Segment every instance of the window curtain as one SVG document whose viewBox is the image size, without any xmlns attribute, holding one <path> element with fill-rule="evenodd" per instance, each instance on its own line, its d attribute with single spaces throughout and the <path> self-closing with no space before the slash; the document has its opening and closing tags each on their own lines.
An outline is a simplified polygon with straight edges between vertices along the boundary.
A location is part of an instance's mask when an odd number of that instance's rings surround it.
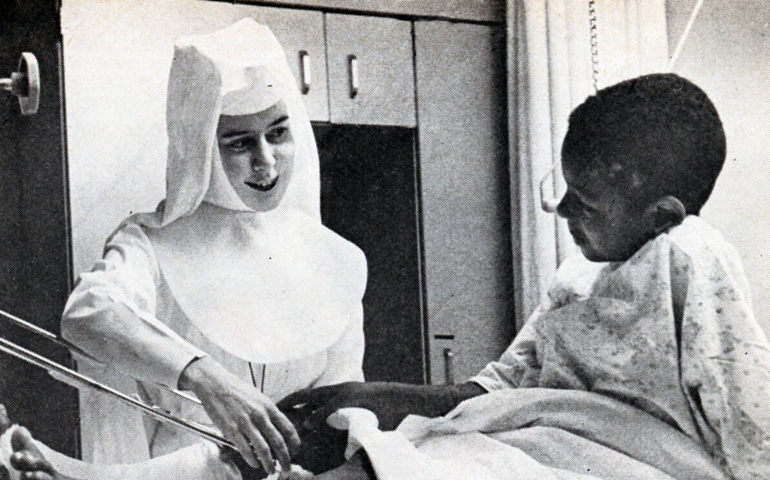
<svg viewBox="0 0 770 480">
<path fill-rule="evenodd" d="M 577 253 L 564 221 L 540 209 L 540 181 L 560 159 L 561 143 L 566 131 L 569 112 L 594 92 L 595 86 L 601 88 L 641 74 L 666 71 L 668 59 L 665 0 L 507 0 L 507 64 L 509 75 L 509 107 L 513 248 L 517 327 L 521 325 L 546 295 L 547 288 L 560 262 L 569 255 Z M 558 167 L 545 186 L 547 196 L 556 197 L 565 190 Z"/>
</svg>

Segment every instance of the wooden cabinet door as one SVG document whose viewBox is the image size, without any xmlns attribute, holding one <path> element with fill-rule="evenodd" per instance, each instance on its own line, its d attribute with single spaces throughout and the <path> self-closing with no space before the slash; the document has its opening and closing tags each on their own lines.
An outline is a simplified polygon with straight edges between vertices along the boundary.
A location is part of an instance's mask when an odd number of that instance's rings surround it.
<svg viewBox="0 0 770 480">
<path fill-rule="evenodd" d="M 506 123 L 504 32 L 502 27 L 434 22 L 415 22 L 415 40 L 424 257 L 425 264 L 430 372 L 431 383 L 463 382 L 476 373 L 489 361 L 498 358 L 513 336 L 513 300 L 510 231 L 510 207 Z"/>
<path fill-rule="evenodd" d="M 311 121 L 329 121 L 329 106 L 327 84 L 327 70 L 323 12 L 317 11 L 247 6 L 234 6 L 235 10 L 244 17 L 249 16 L 270 27 L 285 51 L 288 61 L 302 94 Z M 303 85 L 303 78 L 310 81 Z"/>
<path fill-rule="evenodd" d="M 415 127 L 415 111 L 411 22 L 386 18 L 333 14 L 326 14 L 326 32 L 329 79 L 330 118 L 332 123 L 404 126 Z M 350 62 L 357 62 L 357 92 L 352 84 L 353 68 Z"/>
</svg>

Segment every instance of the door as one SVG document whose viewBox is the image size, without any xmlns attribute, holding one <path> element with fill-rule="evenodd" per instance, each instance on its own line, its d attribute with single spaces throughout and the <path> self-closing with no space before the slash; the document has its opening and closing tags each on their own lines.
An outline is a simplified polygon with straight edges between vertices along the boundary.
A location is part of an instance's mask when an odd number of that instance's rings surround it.
<svg viewBox="0 0 770 480">
<path fill-rule="evenodd" d="M 506 126 L 504 32 L 502 27 L 428 21 L 415 23 L 416 72 L 418 96 L 419 138 L 429 350 L 431 383 L 463 382 L 504 351 L 513 336 L 513 297 L 510 231 L 510 202 Z"/>
<path fill-rule="evenodd" d="M 0 19 L 0 76 L 7 77 L 16 70 L 21 52 L 32 52 L 40 64 L 41 96 L 38 114 L 22 117 L 17 99 L 6 92 L 0 92 L 0 307 L 58 335 L 60 317 L 70 288 L 70 268 L 67 219 L 67 183 L 61 90 L 61 40 L 57 2 L 45 0 L 29 0 L 22 2 L 5 2 Z M 76 455 L 78 419 L 77 394 L 73 389 L 55 381 L 39 368 L 30 366 L 5 354 L 0 354 L 0 402 L 5 405 L 12 421 L 26 425 L 35 436 L 56 450 L 69 455 Z M 0 319 L 0 335 L 66 365 L 72 365 L 69 353 Z"/>
</svg>

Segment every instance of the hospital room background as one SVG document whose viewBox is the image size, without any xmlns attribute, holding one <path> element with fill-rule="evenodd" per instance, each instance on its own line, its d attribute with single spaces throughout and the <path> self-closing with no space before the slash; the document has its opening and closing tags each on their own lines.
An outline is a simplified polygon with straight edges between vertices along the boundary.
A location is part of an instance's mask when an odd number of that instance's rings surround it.
<svg viewBox="0 0 770 480">
<path fill-rule="evenodd" d="M 429 383 L 462 382 L 503 351 L 541 297 L 558 263 L 575 251 L 562 222 L 540 209 L 542 178 L 545 201 L 563 191 L 558 168 L 550 176 L 570 110 L 595 89 L 646 72 L 671 70 L 696 82 L 710 95 L 722 116 L 728 139 L 728 161 L 703 214 L 738 249 L 752 288 L 755 314 L 770 334 L 770 4 L 765 0 L 352 0 L 199 1 L 191 0 L 37 0 L 9 2 L 0 17 L 0 78 L 22 70 L 32 60 L 19 61 L 22 52 L 32 53 L 39 64 L 40 102 L 36 114 L 21 112 L 30 92 L 0 93 L 0 308 L 55 333 L 66 298 L 78 276 L 100 256 L 105 237 L 131 212 L 153 210 L 164 195 L 165 149 L 165 91 L 174 39 L 180 35 L 216 30 L 248 15 L 271 27 L 285 49 L 312 120 L 320 152 L 323 223 L 363 248 L 370 265 L 365 303 L 366 379 Z M 75 456 L 80 448 L 78 392 L 41 371 L 0 353 L 0 398 L 14 420 L 27 425 L 45 444 Z M 67 350 L 2 321 L 0 335 L 65 364 L 73 365 Z"/>
</svg>

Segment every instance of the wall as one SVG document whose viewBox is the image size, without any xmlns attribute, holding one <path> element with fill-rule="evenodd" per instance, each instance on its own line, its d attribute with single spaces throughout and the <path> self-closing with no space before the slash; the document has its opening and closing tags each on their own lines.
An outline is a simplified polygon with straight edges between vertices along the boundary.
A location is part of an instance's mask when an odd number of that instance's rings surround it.
<svg viewBox="0 0 770 480">
<path fill-rule="evenodd" d="M 766 331 L 770 333 L 770 133 L 767 129 L 770 125 L 770 3 L 766 0 L 722 0 L 705 2 L 673 71 L 692 80 L 705 90 L 717 107 L 725 127 L 728 145 L 727 161 L 710 200 L 701 216 L 720 229 L 726 237 L 739 251 L 753 292 L 755 312 Z M 667 11 L 669 44 L 672 54 L 696 0 L 667 0 Z"/>
<path fill-rule="evenodd" d="M 236 6 L 221 2 L 134 0 L 109 1 L 87 0 L 64 0 L 61 10 L 71 221 L 74 273 L 76 277 L 101 257 L 104 240 L 124 218 L 136 211 L 152 211 L 164 196 L 167 139 L 165 124 L 166 89 L 173 51 L 173 42 L 178 36 L 217 30 L 253 13 L 254 7 Z"/>
</svg>

